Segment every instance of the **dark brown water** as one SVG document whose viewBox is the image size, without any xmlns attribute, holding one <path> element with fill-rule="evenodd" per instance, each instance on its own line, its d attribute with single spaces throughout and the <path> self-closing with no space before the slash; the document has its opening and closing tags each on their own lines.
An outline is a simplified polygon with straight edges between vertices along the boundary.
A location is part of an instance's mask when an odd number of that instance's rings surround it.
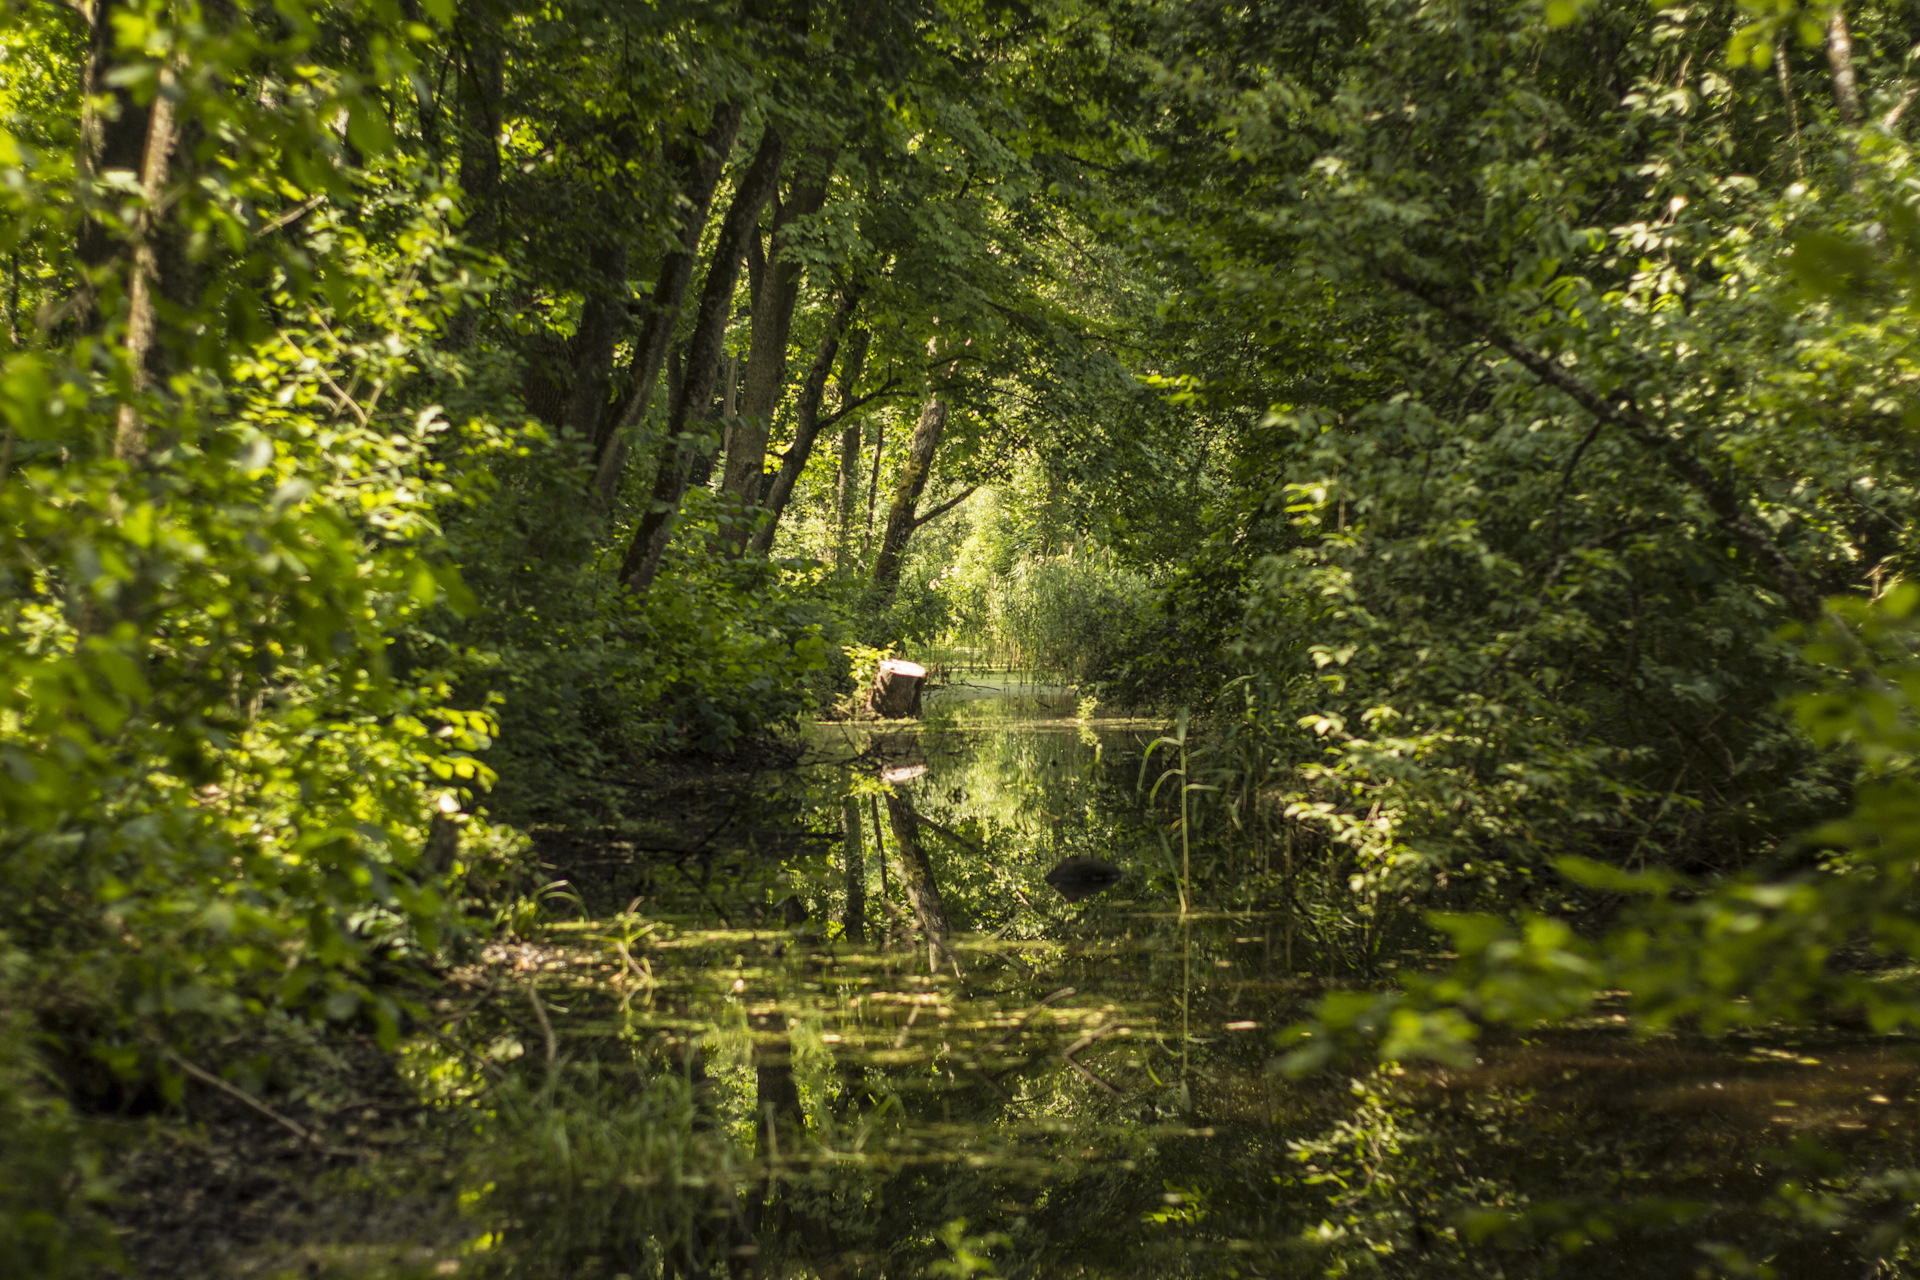
<svg viewBox="0 0 1920 1280">
<path fill-rule="evenodd" d="M 515 1209 L 510 1241 L 559 1275 L 1038 1276 L 1570 1275 L 1901 1274 L 1898 1194 L 1862 1193 L 1863 1180 L 1905 1167 L 1914 1142 L 1916 1062 L 1903 1042 L 1833 1034 L 1815 1043 L 1761 1035 L 1738 1043 L 1634 1042 L 1611 1014 L 1549 1034 L 1491 1042 L 1470 1072 L 1375 1067 L 1366 1061 L 1299 1083 L 1276 1074 L 1277 1035 L 1325 992 L 1334 946 L 1315 941 L 1313 920 L 1339 919 L 1348 906 L 1250 903 L 1229 884 L 1195 885 L 1183 911 L 1178 834 L 1141 792 L 1142 756 L 1161 725 L 1100 716 L 1067 691 L 1001 678 L 933 696 L 919 724 L 821 724 L 798 761 L 685 782 L 657 831 L 614 841 L 573 868 L 581 915 L 493 953 L 493 969 L 526 984 L 529 1016 L 469 1028 L 469 1053 L 523 1074 L 529 1094 L 496 1113 L 511 1152 L 484 1193 Z M 1046 877 L 1067 859 L 1097 860 L 1118 876 L 1098 891 L 1061 893 Z M 486 1072 L 422 1049 L 422 1076 L 444 1088 L 486 1089 Z"/>
</svg>

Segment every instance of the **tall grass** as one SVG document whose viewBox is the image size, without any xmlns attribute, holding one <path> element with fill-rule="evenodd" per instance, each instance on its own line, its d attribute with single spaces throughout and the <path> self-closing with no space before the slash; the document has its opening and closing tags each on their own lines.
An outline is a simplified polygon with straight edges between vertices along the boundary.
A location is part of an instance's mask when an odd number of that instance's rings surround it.
<svg viewBox="0 0 1920 1280">
<path fill-rule="evenodd" d="M 1150 608 L 1150 586 L 1144 576 L 1120 563 L 1110 549 L 1080 545 L 1057 555 L 1018 559 L 1002 572 L 981 565 L 956 564 L 940 584 L 953 598 L 950 629 L 942 639 L 949 646 L 962 647 L 983 664 L 1037 672 L 1075 683 L 1098 679 L 1124 652 L 1124 642 Z"/>
</svg>

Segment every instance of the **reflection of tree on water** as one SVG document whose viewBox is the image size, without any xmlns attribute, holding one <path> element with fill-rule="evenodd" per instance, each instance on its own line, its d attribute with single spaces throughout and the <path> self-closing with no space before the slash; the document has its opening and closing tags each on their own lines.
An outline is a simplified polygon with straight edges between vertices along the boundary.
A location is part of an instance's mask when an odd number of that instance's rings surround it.
<svg viewBox="0 0 1920 1280">
<path fill-rule="evenodd" d="M 843 858 L 845 869 L 845 908 L 843 916 L 843 926 L 846 939 L 855 945 L 866 945 L 866 889 L 861 816 L 857 800 L 850 795 L 841 801 L 841 825 Z"/>
<path fill-rule="evenodd" d="M 1349 908 L 1344 872 L 1313 881 L 1284 874 L 1264 900 L 1220 875 L 1212 846 L 1194 840 L 1192 910 L 1178 912 L 1179 853 L 1166 853 L 1134 787 L 1147 734 L 1105 727 L 1104 737 L 1031 719 L 989 732 L 934 723 L 771 784 L 798 822 L 778 845 L 774 819 L 742 801 L 714 850 L 712 895 L 685 895 L 673 920 L 649 915 L 620 999 L 608 998 L 612 976 L 541 979 L 562 1044 L 552 1107 L 521 1103 L 545 1144 L 546 1162 L 486 1171 L 532 1232 L 574 1224 L 526 1275 L 887 1279 L 926 1275 L 962 1218 L 966 1236 L 1006 1235 L 994 1272 L 1005 1277 L 1271 1276 L 1345 1274 L 1466 1276 L 1460 1221 L 1569 1194 L 1606 1197 L 1612 1168 L 1670 1174 L 1620 1108 L 1666 1106 L 1674 1071 L 1635 1063 L 1621 1042 L 1485 1046 L 1486 1066 L 1461 1075 L 1361 1070 L 1293 1085 L 1274 1075 L 1275 1036 L 1326 991 L 1326 980 L 1293 972 L 1294 896 L 1309 904 L 1298 930 L 1309 963 L 1332 975 L 1338 950 L 1315 922 Z M 1694 1239 L 1640 1233 L 1632 1249 L 1594 1246 L 1576 1274 L 1694 1274 Z M 1059 893 L 1062 868 L 1121 877 L 1100 894 Z M 1701 1201 L 1719 1195 L 1704 1174 L 1654 1188 Z M 1506 1274 L 1543 1275 L 1559 1256 L 1549 1240 Z M 1621 1070 L 1598 1088 L 1584 1082 L 1600 1053 Z M 693 848 L 719 821 L 708 813 L 674 847 Z M 925 764 L 911 782 L 887 783 L 885 769 Z M 713 926 L 718 908 L 752 928 Z M 1752 1233 L 1774 1229 L 1749 1217 L 1731 1225 Z M 537 1026 L 516 1033 L 540 1056 Z"/>
<path fill-rule="evenodd" d="M 928 854 L 921 840 L 919 819 L 911 803 L 902 795 L 890 794 L 886 797 L 886 809 L 902 879 L 923 940 L 927 945 L 929 968 L 936 972 L 946 964 L 951 964 L 958 976 L 959 964 L 947 943 L 953 929 Z"/>
</svg>

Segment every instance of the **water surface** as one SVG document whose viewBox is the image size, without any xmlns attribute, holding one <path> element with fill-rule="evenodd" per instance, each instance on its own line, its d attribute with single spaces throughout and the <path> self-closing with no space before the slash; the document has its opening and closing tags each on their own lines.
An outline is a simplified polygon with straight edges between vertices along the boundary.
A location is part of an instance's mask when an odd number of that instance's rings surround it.
<svg viewBox="0 0 1920 1280">
<path fill-rule="evenodd" d="M 1471 1071 L 1376 1069 L 1365 1063 L 1296 1084 L 1276 1073 L 1277 1035 L 1329 987 L 1298 900 L 1251 901 L 1230 883 L 1201 884 L 1182 911 L 1174 809 L 1143 794 L 1173 756 L 1141 764 L 1160 723 L 1088 714 L 1071 688 L 977 676 L 929 696 L 920 722 L 820 723 L 799 760 L 684 781 L 653 833 L 616 841 L 575 868 L 583 918 L 551 928 L 513 962 L 534 975 L 541 1030 L 500 1028 L 511 1048 L 614 1081 L 633 1073 L 667 1101 L 617 1123 L 639 1126 L 583 1177 L 596 1226 L 626 1274 L 880 1276 L 970 1274 L 1109 1276 L 1365 1274 L 1625 1274 L 1696 1274 L 1704 1221 L 1734 1239 L 1783 1230 L 1765 1208 L 1754 1155 L 1794 1135 L 1909 1142 L 1886 1124 L 1909 1097 L 1915 1064 L 1884 1040 L 1809 1046 L 1764 1037 L 1718 1046 L 1628 1042 L 1610 1014 L 1553 1036 L 1492 1043 Z M 1643 1213 L 1630 1235 L 1530 1225 L 1562 1202 L 1628 1206 L 1647 1196 L 1708 1207 Z M 1067 858 L 1100 860 L 1119 872 L 1111 887 L 1073 902 L 1046 879 Z M 1504 1270 L 1480 1271 L 1473 1240 L 1505 1223 Z M 1789 1236 L 1780 1255 L 1824 1267 L 1833 1240 Z M 595 1110 L 628 1115 L 588 1092 L 575 1105 L 573 1144 L 587 1143 Z"/>
</svg>

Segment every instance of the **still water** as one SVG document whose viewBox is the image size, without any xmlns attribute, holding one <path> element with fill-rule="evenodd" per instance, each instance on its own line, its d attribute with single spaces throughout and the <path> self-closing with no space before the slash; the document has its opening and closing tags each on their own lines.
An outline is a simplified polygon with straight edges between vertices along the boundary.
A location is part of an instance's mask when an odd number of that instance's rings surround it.
<svg viewBox="0 0 1920 1280">
<path fill-rule="evenodd" d="M 1767 1205 L 1765 1153 L 1791 1137 L 1851 1135 L 1911 1146 L 1911 1136 L 1872 1127 L 1920 1081 L 1906 1049 L 1879 1044 L 1629 1042 L 1608 1014 L 1552 1036 L 1493 1043 L 1470 1071 L 1378 1069 L 1363 1062 L 1299 1083 L 1277 1074 L 1278 1034 L 1330 988 L 1304 918 L 1217 880 L 1183 895 L 1176 793 L 1146 794 L 1178 754 L 1150 747 L 1163 724 L 1101 717 L 1064 688 L 975 676 L 929 697 L 920 722 L 817 724 L 800 758 L 664 789 L 658 832 L 579 855 L 567 869 L 580 913 L 520 948 L 538 1028 L 504 1024 L 490 1052 L 547 1061 L 528 1163 L 498 1170 L 488 1191 L 514 1208 L 522 1241 L 558 1274 L 872 1276 L 1694 1275 L 1716 1241 L 1823 1268 L 1847 1246 L 1795 1228 Z M 1621 1235 L 1595 1206 L 1624 1211 L 1635 1225 Z"/>
</svg>

